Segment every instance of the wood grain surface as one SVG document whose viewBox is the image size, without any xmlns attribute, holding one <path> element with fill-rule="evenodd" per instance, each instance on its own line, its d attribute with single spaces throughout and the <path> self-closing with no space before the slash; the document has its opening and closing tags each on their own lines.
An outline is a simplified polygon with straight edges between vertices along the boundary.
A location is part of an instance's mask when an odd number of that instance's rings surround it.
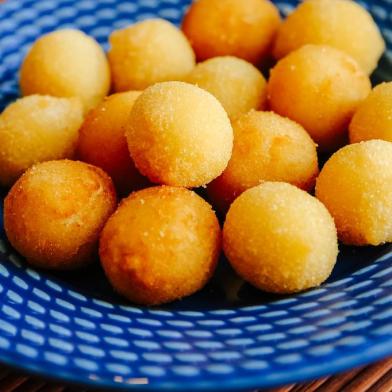
<svg viewBox="0 0 392 392">
<path fill-rule="evenodd" d="M 343 374 L 325 378 L 307 383 L 287 386 L 275 389 L 265 390 L 262 392 L 392 392 L 392 358 L 367 367 L 356 369 Z M 42 379 L 19 374 L 2 367 L 0 370 L 0 392 L 98 392 L 97 390 L 74 387 L 46 381 Z"/>
<path fill-rule="evenodd" d="M 392 358 L 367 367 L 356 369 L 343 374 L 325 378 L 308 383 L 293 385 L 267 391 L 270 392 L 392 392 Z"/>
</svg>

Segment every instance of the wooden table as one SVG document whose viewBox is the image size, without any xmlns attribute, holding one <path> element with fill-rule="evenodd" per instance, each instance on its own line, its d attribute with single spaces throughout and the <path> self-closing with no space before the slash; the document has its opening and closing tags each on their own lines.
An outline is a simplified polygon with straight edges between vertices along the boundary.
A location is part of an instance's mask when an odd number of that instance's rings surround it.
<svg viewBox="0 0 392 392">
<path fill-rule="evenodd" d="M 344 374 L 326 378 L 308 383 L 292 385 L 263 392 L 392 392 L 392 359 L 388 359 L 371 366 L 356 369 Z M 42 379 L 19 374 L 2 367 L 0 371 L 0 392 L 97 392 L 90 389 L 79 388 L 46 381 Z"/>
</svg>

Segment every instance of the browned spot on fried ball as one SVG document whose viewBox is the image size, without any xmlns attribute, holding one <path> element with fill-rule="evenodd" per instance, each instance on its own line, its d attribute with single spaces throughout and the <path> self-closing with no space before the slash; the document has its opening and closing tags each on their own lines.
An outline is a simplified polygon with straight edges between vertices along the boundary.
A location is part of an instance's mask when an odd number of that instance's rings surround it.
<svg viewBox="0 0 392 392">
<path fill-rule="evenodd" d="M 353 143 L 374 139 L 379 139 L 392 142 L 392 82 L 387 83 L 383 83 L 375 87 L 374 89 L 358 108 L 353 117 L 349 127 L 350 142 Z"/>
<path fill-rule="evenodd" d="M 368 77 L 351 57 L 343 52 L 328 46 L 306 45 L 290 54 L 278 62 L 271 72 L 271 76 L 268 85 L 268 95 L 271 109 L 281 115 L 286 116 L 302 125 L 309 133 L 322 151 L 333 151 L 346 143 L 348 126 L 355 111 L 359 105 L 367 96 L 372 88 Z"/>
<path fill-rule="evenodd" d="M 198 60 L 202 61 L 213 57 L 230 55 L 241 58 L 253 63 L 258 63 L 268 57 L 280 22 L 279 10 L 269 0 L 197 0 L 191 6 L 185 16 L 182 27 L 183 31 L 190 41 L 196 53 Z"/>
<path fill-rule="evenodd" d="M 133 302 L 146 305 L 155 305 L 170 302 L 192 294 L 202 288 L 211 276 L 215 268 L 220 251 L 221 237 L 219 224 L 211 206 L 195 193 L 183 188 L 163 186 L 150 188 L 136 192 L 123 201 L 118 209 L 106 224 L 100 239 L 100 257 L 105 272 L 115 290 Z"/>
<path fill-rule="evenodd" d="M 234 137 L 233 153 L 228 165 L 222 175 L 208 185 L 207 190 L 213 204 L 220 210 L 225 212 L 233 201 L 244 191 L 265 181 L 282 181 L 290 183 L 308 191 L 313 189 L 318 171 L 318 161 L 315 143 L 304 129 L 298 124 L 288 119 L 271 112 L 264 112 L 252 111 L 247 114 L 241 116 L 233 123 Z"/>
<path fill-rule="evenodd" d="M 14 185 L 5 199 L 4 210 L 4 226 L 8 239 L 18 252 L 22 254 L 30 263 L 41 268 L 59 270 L 69 270 L 84 266 L 92 261 L 97 249 L 97 243 L 100 232 L 106 221 L 114 210 L 116 205 L 116 197 L 111 180 L 101 169 L 81 162 L 65 160 L 60 160 L 37 164 L 27 171 Z"/>
<path fill-rule="evenodd" d="M 142 176 L 136 168 L 129 154 L 127 143 L 125 136 L 125 126 L 127 122 L 134 103 L 142 92 L 130 91 L 131 92 L 119 93 L 110 96 L 88 114 L 80 130 L 78 153 L 80 159 L 86 162 L 102 168 L 112 177 L 117 189 L 121 195 L 127 195 L 129 192 L 146 186 L 148 182 L 146 178 Z"/>
</svg>

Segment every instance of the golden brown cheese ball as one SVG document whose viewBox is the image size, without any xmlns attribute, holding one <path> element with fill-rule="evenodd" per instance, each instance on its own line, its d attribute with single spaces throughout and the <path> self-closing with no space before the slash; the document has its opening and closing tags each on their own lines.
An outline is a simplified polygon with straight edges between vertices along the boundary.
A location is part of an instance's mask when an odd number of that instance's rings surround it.
<svg viewBox="0 0 392 392">
<path fill-rule="evenodd" d="M 280 27 L 274 47 L 274 56 L 279 59 L 306 44 L 315 44 L 332 46 L 345 52 L 353 57 L 360 65 L 364 71 L 369 74 L 375 69 L 380 58 L 385 49 L 385 44 L 381 34 L 371 15 L 362 7 L 354 1 L 348 0 L 306 0 L 300 4 L 296 10 L 288 17 Z"/>
<path fill-rule="evenodd" d="M 302 125 L 309 133 L 323 151 L 331 151 L 335 150 L 346 142 L 348 125 L 357 107 L 367 96 L 372 88 L 368 77 L 351 57 L 340 51 L 331 47 L 312 45 L 306 45 L 279 61 L 272 71 L 268 86 L 268 94 L 271 110 L 288 117 Z"/>
<path fill-rule="evenodd" d="M 232 205 L 227 215 L 223 230 L 223 245 L 224 251 L 232 266 L 241 277 L 256 287 L 265 291 L 284 294 L 302 291 L 319 285 L 329 277 L 336 262 L 338 252 L 337 235 L 335 226 L 332 218 L 322 203 L 312 196 L 290 184 L 277 182 L 268 182 L 245 191 Z"/>
<path fill-rule="evenodd" d="M 228 165 L 223 174 L 207 186 L 208 195 L 215 206 L 221 211 L 225 212 L 236 197 L 246 190 L 265 181 L 282 181 L 291 183 L 309 192 L 314 186 L 316 177 L 318 173 L 318 162 L 316 146 L 306 131 L 298 124 L 288 119 L 271 112 L 264 112 L 252 111 L 247 114 L 241 116 L 233 123 L 234 137 L 233 153 Z"/>
<path fill-rule="evenodd" d="M 198 64 L 188 77 L 187 81 L 200 87 L 208 91 L 212 94 L 220 101 L 230 118 L 234 118 L 253 109 L 263 109 L 265 105 L 266 95 L 266 82 L 260 71 L 250 63 L 235 57 L 227 56 L 225 57 L 217 57 Z"/>
<path fill-rule="evenodd" d="M 230 55 L 235 56 L 256 64 L 260 62 L 269 56 L 273 40 L 280 24 L 279 10 L 269 0 L 195 0 L 186 14 L 183 23 L 182 28 L 192 45 L 199 62 L 213 57 Z"/>
<path fill-rule="evenodd" d="M 233 131 L 228 117 L 222 106 L 216 98 L 208 92 L 193 85 L 180 82 L 164 82 L 153 86 L 145 90 L 135 103 L 126 128 L 126 135 L 130 153 L 138 169 L 154 183 L 176 186 L 195 187 L 205 185 L 221 174 L 226 167 L 231 155 L 233 142 Z"/>
<path fill-rule="evenodd" d="M 379 140 L 372 140 L 346 146 L 333 155 L 325 165 L 317 181 L 316 190 L 316 195 L 327 207 L 335 220 L 340 240 L 349 245 L 377 245 L 387 242 L 392 242 L 392 143 Z"/>
<path fill-rule="evenodd" d="M 380 139 L 392 142 L 392 82 L 387 83 L 383 83 L 375 87 L 363 103 L 358 108 L 353 117 L 349 127 L 350 143 L 356 143 L 362 141 L 374 139 Z"/>
<path fill-rule="evenodd" d="M 99 235 L 106 221 L 114 210 L 116 205 L 116 197 L 111 180 L 101 169 L 81 162 L 65 160 L 59 160 L 37 164 L 27 171 L 14 185 L 5 199 L 4 208 L 4 225 L 7 236 L 13 247 L 25 257 L 29 263 L 41 268 L 57 270 L 69 270 L 81 267 L 91 262 L 96 253 Z"/>
<path fill-rule="evenodd" d="M 192 294 L 202 288 L 214 272 L 221 247 L 221 235 L 218 221 L 210 205 L 195 193 L 183 188 L 162 186 L 145 189 L 134 193 L 122 202 L 117 210 L 107 223 L 102 233 L 100 241 L 100 258 L 106 274 L 115 290 L 133 302 L 146 305 L 156 305 L 173 301 Z"/>
<path fill-rule="evenodd" d="M 0 116 L 0 186 L 11 186 L 23 172 L 36 163 L 55 159 L 72 158 L 76 149 L 78 138 L 78 132 L 83 120 L 83 106 L 78 98 L 59 98 L 47 96 L 32 95 L 18 100 L 6 108 Z"/>
<path fill-rule="evenodd" d="M 155 83 L 174 80 L 183 80 L 195 66 L 195 55 L 184 34 L 169 22 L 162 19 L 150 19 L 113 32 L 110 37 L 111 47 L 108 56 L 111 67 L 114 91 L 142 90 Z"/>
<path fill-rule="evenodd" d="M 23 95 L 44 94 L 61 97 L 69 97 L 78 96 L 82 101 L 86 111 L 96 106 L 108 93 L 110 86 L 110 72 L 108 63 L 104 52 L 96 41 L 79 30 L 65 29 L 47 34 L 39 38 L 33 45 L 25 58 L 20 71 L 20 85 Z"/>
<path fill-rule="evenodd" d="M 130 91 L 128 92 L 114 94 L 106 99 L 94 109 L 89 112 L 80 130 L 78 153 L 79 158 L 84 161 L 102 168 L 112 177 L 117 189 L 121 195 L 128 194 L 130 191 L 138 189 L 147 185 L 147 179 L 140 174 L 130 157 L 125 136 L 125 127 L 134 103 L 142 92 Z"/>
</svg>

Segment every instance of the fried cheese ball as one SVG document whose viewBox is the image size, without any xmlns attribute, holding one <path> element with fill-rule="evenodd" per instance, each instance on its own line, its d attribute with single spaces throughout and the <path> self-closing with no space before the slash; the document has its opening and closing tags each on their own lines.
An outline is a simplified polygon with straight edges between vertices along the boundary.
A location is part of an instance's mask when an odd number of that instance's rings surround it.
<svg viewBox="0 0 392 392">
<path fill-rule="evenodd" d="M 225 57 L 217 57 L 198 64 L 187 78 L 187 82 L 194 84 L 208 91 L 212 94 L 220 101 L 230 118 L 234 118 L 253 109 L 263 109 L 265 105 L 266 95 L 266 83 L 265 79 L 259 70 L 251 64 L 241 59 L 235 57 L 227 56 Z"/>
<path fill-rule="evenodd" d="M 297 49 L 306 44 L 315 44 L 332 46 L 345 52 L 353 57 L 366 73 L 370 74 L 375 69 L 380 58 L 385 49 L 385 43 L 377 25 L 370 14 L 362 7 L 354 1 L 348 0 L 306 0 L 286 19 L 280 27 L 274 47 L 274 55 L 278 60 L 292 51 Z"/>
<path fill-rule="evenodd" d="M 299 292 L 319 285 L 329 277 L 336 262 L 338 251 L 337 234 L 333 219 L 321 202 L 312 196 L 290 184 L 277 182 L 267 182 L 246 191 L 233 202 L 227 215 L 223 230 L 223 245 L 224 251 L 232 266 L 241 277 L 256 287 L 268 292 L 284 294 Z"/>
<path fill-rule="evenodd" d="M 177 80 L 183 80 L 195 66 L 195 55 L 188 41 L 181 31 L 169 22 L 162 19 L 150 19 L 113 32 L 110 37 L 111 47 L 108 56 L 111 67 L 114 91 L 142 90 L 158 82 Z"/>
<path fill-rule="evenodd" d="M 265 181 L 282 181 L 291 183 L 305 190 L 309 191 L 313 189 L 318 171 L 318 160 L 316 146 L 306 131 L 298 124 L 288 119 L 271 112 L 252 111 L 241 116 L 233 123 L 234 137 L 233 153 L 228 165 L 223 174 L 207 186 L 207 191 L 213 205 L 221 211 L 226 212 L 231 203 L 244 191 Z"/>
<path fill-rule="evenodd" d="M 317 181 L 316 190 L 316 195 L 326 206 L 335 220 L 340 240 L 349 245 L 377 245 L 392 241 L 392 143 L 379 140 L 372 140 L 346 146 L 334 154 L 326 163 Z"/>
<path fill-rule="evenodd" d="M 353 115 L 358 106 L 367 96 L 371 90 L 370 80 L 353 59 L 342 51 L 326 46 L 306 45 L 290 54 L 278 62 L 271 72 L 268 88 L 268 95 L 271 109 L 281 115 L 286 116 L 302 125 L 312 137 L 322 151 L 333 151 L 345 144 L 347 137 L 347 129 Z"/>
<path fill-rule="evenodd" d="M 108 63 L 104 52 L 96 41 L 79 30 L 65 29 L 49 33 L 39 38 L 33 45 L 24 60 L 20 72 L 20 85 L 23 95 L 40 94 L 62 97 L 79 97 L 82 101 L 86 111 L 96 106 L 108 93 L 110 86 L 110 72 Z"/>
<path fill-rule="evenodd" d="M 195 193 L 184 188 L 162 186 L 145 189 L 134 193 L 124 199 L 115 213 L 107 222 L 100 238 L 100 256 L 102 265 L 107 276 L 116 291 L 133 302 L 145 305 L 156 305 L 173 301 L 192 294 L 204 286 L 215 270 L 221 247 L 221 234 L 218 221 L 210 205 Z"/>
<path fill-rule="evenodd" d="M 38 164 L 29 169 L 14 185 L 5 199 L 4 208 L 4 225 L 7 236 L 13 247 L 33 265 L 42 268 L 56 270 L 72 270 L 83 266 L 91 262 L 96 253 L 99 235 L 105 223 L 116 207 L 116 197 L 111 180 L 101 169 L 81 162 L 65 160 L 58 160 Z"/>
<path fill-rule="evenodd" d="M 239 57 L 252 63 L 257 64 L 270 55 L 272 43 L 281 21 L 278 10 L 269 0 L 195 0 L 187 12 L 183 22 L 182 29 L 194 48 L 198 60 L 202 61 L 213 57 L 229 55 Z"/>
<path fill-rule="evenodd" d="M 56 159 L 73 158 L 78 139 L 78 132 L 83 120 L 83 106 L 78 98 L 60 98 L 48 96 L 31 95 L 17 100 L 6 108 L 0 116 L 0 186 L 11 186 L 23 172 L 36 163 Z"/>
<path fill-rule="evenodd" d="M 356 143 L 362 141 L 374 139 L 380 139 L 392 142 L 392 82 L 387 83 L 383 83 L 375 87 L 363 103 L 358 108 L 353 117 L 349 127 L 350 143 Z"/>
<path fill-rule="evenodd" d="M 219 101 L 212 95 L 196 86 L 181 82 L 164 82 L 150 87 L 144 91 L 134 104 L 126 129 L 126 134 L 129 150 L 137 168 L 154 183 L 176 186 L 195 187 L 205 185 L 220 175 L 226 167 L 231 155 L 233 142 L 233 132 L 228 116 Z"/>
<path fill-rule="evenodd" d="M 125 127 L 134 103 L 141 93 L 136 91 L 128 91 L 130 92 L 119 93 L 111 95 L 95 108 L 89 112 L 80 130 L 78 150 L 78 156 L 81 160 L 102 168 L 112 177 L 117 189 L 121 195 L 126 195 L 131 191 L 139 189 L 147 185 L 147 179 L 140 174 L 130 157 L 125 136 Z"/>
</svg>

